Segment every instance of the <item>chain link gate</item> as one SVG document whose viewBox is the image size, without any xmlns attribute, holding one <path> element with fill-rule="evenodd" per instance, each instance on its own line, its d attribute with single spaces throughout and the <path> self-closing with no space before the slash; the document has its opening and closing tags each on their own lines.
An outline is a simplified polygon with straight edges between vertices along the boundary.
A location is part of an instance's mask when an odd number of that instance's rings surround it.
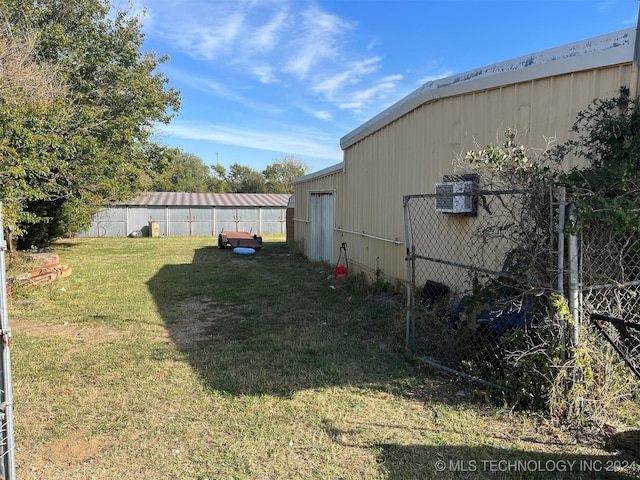
<svg viewBox="0 0 640 480">
<path fill-rule="evenodd" d="M 0 452 L 1 456 L 0 469 L 0 480 L 15 480 L 16 476 L 13 419 L 13 401 L 11 375 L 10 352 L 9 348 L 10 330 L 8 322 L 6 265 L 5 260 L 6 242 L 4 236 L 4 226 L 2 214 L 2 204 L 0 201 L 0 282 L 1 286 L 0 295 L 0 417 L 2 421 L 0 427 Z"/>
<path fill-rule="evenodd" d="M 554 345 L 564 345 L 568 325 L 557 318 L 549 302 L 550 293 L 562 283 L 561 266 L 564 256 L 563 227 L 564 199 L 550 191 L 475 191 L 455 193 L 446 192 L 448 203 L 472 205 L 468 212 L 454 214 L 440 206 L 442 193 L 404 196 L 408 282 L 410 286 L 407 316 L 406 347 L 424 362 L 485 384 L 506 389 L 517 389 L 518 383 L 513 374 L 517 372 L 518 364 L 528 353 Z M 455 197 L 466 197 L 464 201 L 456 202 Z"/>
<path fill-rule="evenodd" d="M 640 384 L 640 237 L 632 232 L 617 232 L 600 225 L 597 218 L 586 232 L 580 236 L 580 281 L 581 285 L 580 310 L 583 319 L 591 319 L 589 327 L 593 329 L 603 348 L 611 350 L 611 362 L 624 362 L 636 376 L 636 384 Z"/>
</svg>

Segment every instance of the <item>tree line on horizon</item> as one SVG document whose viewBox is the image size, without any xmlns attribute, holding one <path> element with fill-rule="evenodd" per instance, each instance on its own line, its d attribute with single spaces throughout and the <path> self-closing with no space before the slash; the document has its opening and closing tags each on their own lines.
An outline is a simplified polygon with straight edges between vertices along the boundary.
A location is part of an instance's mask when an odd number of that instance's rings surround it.
<svg viewBox="0 0 640 480">
<path fill-rule="evenodd" d="M 235 193 L 293 193 L 293 179 L 309 172 L 308 166 L 298 158 L 290 155 L 285 155 L 276 160 L 261 171 L 235 162 L 227 168 L 218 163 L 210 166 L 206 164 L 198 156 L 185 152 L 178 148 L 158 147 L 157 158 L 154 169 L 156 173 L 147 191 Z"/>
</svg>

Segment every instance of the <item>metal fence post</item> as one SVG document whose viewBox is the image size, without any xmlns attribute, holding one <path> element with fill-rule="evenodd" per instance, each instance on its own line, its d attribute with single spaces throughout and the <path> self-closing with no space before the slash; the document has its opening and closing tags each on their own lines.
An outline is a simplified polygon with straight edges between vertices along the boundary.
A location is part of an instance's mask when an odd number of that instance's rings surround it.
<svg viewBox="0 0 640 480">
<path fill-rule="evenodd" d="M 557 290 L 564 298 L 565 292 L 564 284 L 565 266 L 565 238 L 566 234 L 565 230 L 566 218 L 566 187 L 561 187 L 557 190 L 558 200 L 558 245 L 557 266 L 558 270 L 557 281 Z M 566 359 L 566 330 L 563 324 L 560 331 L 560 340 L 563 350 L 561 355 L 563 359 Z"/>
<path fill-rule="evenodd" d="M 415 269 L 416 255 L 415 246 L 412 246 L 410 255 L 409 260 L 411 267 L 411 279 L 410 283 L 411 293 L 411 299 L 410 332 L 410 336 L 408 339 L 411 353 L 416 353 L 416 307 L 415 290 L 416 280 Z"/>
<path fill-rule="evenodd" d="M 565 237 L 566 234 L 565 229 L 566 196 L 566 191 L 565 187 L 562 187 L 557 190 L 558 196 L 558 253 L 557 260 L 558 264 L 557 291 L 562 295 L 564 295 L 564 273 Z"/>
<path fill-rule="evenodd" d="M 578 240 L 575 233 L 570 233 L 568 237 L 568 302 L 573 322 L 570 328 L 570 339 L 573 349 L 579 345 L 580 310 L 579 305 L 579 273 Z M 568 204 L 568 216 L 571 223 L 574 223 L 576 216 L 575 212 L 576 208 L 575 203 Z"/>
<path fill-rule="evenodd" d="M 0 371 L 2 391 L 0 393 L 0 417 L 2 421 L 0 450 L 2 454 L 2 480 L 15 480 L 16 476 L 15 465 L 15 451 L 12 407 L 13 403 L 11 375 L 9 341 L 11 334 L 8 321 L 5 252 L 7 248 L 4 233 L 2 213 L 2 202 L 0 202 L 0 324 L 0 346 L 1 350 L 0 361 Z"/>
<path fill-rule="evenodd" d="M 405 228 L 405 241 L 406 251 L 407 273 L 407 304 L 406 321 L 405 348 L 413 353 L 415 350 L 415 337 L 412 326 L 415 325 L 415 311 L 414 286 L 414 275 L 415 247 L 412 256 L 411 251 L 409 208 L 409 196 L 403 198 L 403 205 Z"/>
</svg>

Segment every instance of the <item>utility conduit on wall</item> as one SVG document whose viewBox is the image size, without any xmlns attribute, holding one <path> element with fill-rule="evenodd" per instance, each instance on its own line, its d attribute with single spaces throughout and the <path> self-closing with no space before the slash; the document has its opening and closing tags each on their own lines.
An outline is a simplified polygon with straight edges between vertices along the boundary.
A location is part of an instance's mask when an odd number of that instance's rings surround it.
<svg viewBox="0 0 640 480">
<path fill-rule="evenodd" d="M 337 227 L 336 226 L 336 231 L 360 236 L 373 239 L 387 242 L 392 243 L 396 245 L 401 245 L 405 243 L 401 241 L 397 239 L 390 239 L 361 232 L 353 231 Z"/>
</svg>

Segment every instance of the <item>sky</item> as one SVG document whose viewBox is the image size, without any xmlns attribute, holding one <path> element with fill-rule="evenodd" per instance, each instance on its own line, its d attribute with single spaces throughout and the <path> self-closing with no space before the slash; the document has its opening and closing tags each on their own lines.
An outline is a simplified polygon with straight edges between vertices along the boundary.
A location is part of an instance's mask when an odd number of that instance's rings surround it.
<svg viewBox="0 0 640 480">
<path fill-rule="evenodd" d="M 340 139 L 426 82 L 528 54 L 636 26 L 638 17 L 639 0 L 133 0 L 134 12 L 143 15 L 144 51 L 170 57 L 159 69 L 169 80 L 169 86 L 181 92 L 181 107 L 169 125 L 158 125 L 154 139 L 157 143 L 181 149 L 202 159 L 205 164 L 227 167 L 235 163 L 260 171 L 287 156 L 301 160 L 311 173 L 339 163 L 343 158 Z"/>
</svg>

